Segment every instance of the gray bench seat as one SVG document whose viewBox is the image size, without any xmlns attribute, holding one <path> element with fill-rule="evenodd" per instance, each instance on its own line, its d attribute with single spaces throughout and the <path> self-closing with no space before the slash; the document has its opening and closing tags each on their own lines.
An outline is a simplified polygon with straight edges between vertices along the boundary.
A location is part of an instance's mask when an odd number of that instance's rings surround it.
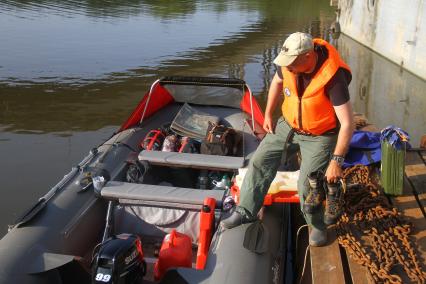
<svg viewBox="0 0 426 284">
<path fill-rule="evenodd" d="M 190 168 L 208 169 L 215 170 L 236 170 L 240 168 L 244 167 L 245 160 L 244 157 L 223 156 L 213 155 L 200 154 L 184 153 L 170 152 L 154 151 L 150 151 L 142 150 L 137 158 L 141 161 L 143 160 L 149 162 L 153 164 L 161 165 L 182 166 Z"/>
<path fill-rule="evenodd" d="M 205 198 L 210 197 L 216 199 L 216 206 L 221 208 L 222 201 L 225 191 L 219 190 L 205 190 L 167 186 L 142 184 L 138 184 L 123 182 L 111 181 L 106 183 L 101 192 L 102 196 L 107 199 L 117 200 L 123 204 L 129 204 L 155 206 L 164 207 L 190 209 L 194 209 L 199 210 L 203 204 Z"/>
</svg>

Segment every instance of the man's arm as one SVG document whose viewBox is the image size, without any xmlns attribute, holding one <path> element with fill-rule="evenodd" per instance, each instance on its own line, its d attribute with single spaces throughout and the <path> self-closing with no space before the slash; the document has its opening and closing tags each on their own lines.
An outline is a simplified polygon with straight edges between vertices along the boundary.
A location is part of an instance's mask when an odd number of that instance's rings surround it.
<svg viewBox="0 0 426 284">
<path fill-rule="evenodd" d="M 353 116 L 352 107 L 350 101 L 338 106 L 334 106 L 334 110 L 340 123 L 340 129 L 338 135 L 337 143 L 334 151 L 334 155 L 345 156 L 348 150 L 354 129 Z M 338 178 L 342 177 L 343 172 L 341 167 L 337 163 L 335 160 L 331 160 L 325 174 L 328 182 L 337 182 Z"/>
<path fill-rule="evenodd" d="M 283 79 L 280 78 L 276 73 L 273 78 L 268 92 L 268 96 L 267 103 L 265 111 L 265 118 L 264 122 L 263 127 L 267 133 L 273 133 L 274 131 L 274 123 L 272 119 L 273 114 L 280 99 L 280 97 L 282 93 L 282 87 Z"/>
</svg>

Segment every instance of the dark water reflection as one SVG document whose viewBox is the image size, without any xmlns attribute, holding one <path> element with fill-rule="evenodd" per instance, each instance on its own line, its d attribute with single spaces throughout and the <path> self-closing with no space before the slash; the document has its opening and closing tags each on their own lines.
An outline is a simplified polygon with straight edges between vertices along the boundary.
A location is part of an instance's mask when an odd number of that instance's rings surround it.
<svg viewBox="0 0 426 284">
<path fill-rule="evenodd" d="M 167 75 L 195 75 L 235 77 L 245 79 L 263 104 L 270 80 L 275 70 L 272 61 L 278 52 L 286 35 L 295 31 L 309 32 L 318 37 L 328 38 L 328 27 L 334 19 L 334 10 L 329 5 L 329 1 L 254 0 L 236 1 L 206 0 L 192 1 L 188 0 L 170 1 L 163 0 L 79 1 L 56 1 L 52 0 L 24 1 L 2 0 L 0 4 L 0 176 L 1 185 L 0 235 L 6 232 L 6 224 L 11 223 L 23 210 L 49 189 L 94 146 L 100 144 L 126 119 L 149 86 L 156 78 Z M 366 110 L 356 102 L 361 111 Z M 410 121 L 409 115 L 403 118 Z"/>
</svg>

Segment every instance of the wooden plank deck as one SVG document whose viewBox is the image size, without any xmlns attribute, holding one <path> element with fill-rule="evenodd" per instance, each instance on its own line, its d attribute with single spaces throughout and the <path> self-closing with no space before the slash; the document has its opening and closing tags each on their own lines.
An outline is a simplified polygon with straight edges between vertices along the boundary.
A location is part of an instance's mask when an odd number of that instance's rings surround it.
<svg viewBox="0 0 426 284">
<path fill-rule="evenodd" d="M 405 169 L 406 177 L 408 178 L 408 182 L 414 195 L 418 197 L 416 198 L 423 213 L 425 216 L 426 198 L 426 168 L 425 163 L 426 153 L 426 149 L 423 151 L 408 151 L 406 155 L 406 162 L 405 160 L 406 165 Z"/>
<path fill-rule="evenodd" d="M 392 201 L 394 205 L 413 226 L 412 234 L 413 242 L 417 251 L 418 262 L 423 265 L 423 271 L 425 271 L 426 255 L 426 216 L 424 212 L 426 201 L 426 166 L 425 162 L 422 158 L 422 153 L 418 151 L 409 151 L 406 155 L 406 162 L 405 171 L 406 177 L 404 181 L 404 186 L 403 195 L 393 198 Z M 412 283 L 407 280 L 403 283 Z"/>
<path fill-rule="evenodd" d="M 345 283 L 344 273 L 343 268 L 339 245 L 336 239 L 335 231 L 333 229 L 328 231 L 328 237 L 331 242 L 327 246 L 321 247 L 310 247 L 310 254 L 312 273 L 312 283 Z"/>
<path fill-rule="evenodd" d="M 355 262 L 352 258 L 348 256 L 347 258 L 350 271 L 350 272 L 352 283 L 357 284 L 366 284 L 375 283 L 369 275 L 369 272 L 367 268 Z"/>
<path fill-rule="evenodd" d="M 425 270 L 426 258 L 426 150 L 418 149 L 415 151 L 408 151 L 406 157 L 404 188 L 403 195 L 391 198 L 393 204 L 399 211 L 413 226 L 413 231 L 411 235 L 418 257 L 418 261 L 423 267 L 423 271 Z M 342 283 L 365 284 L 374 283 L 367 268 L 358 264 L 350 258 L 347 252 L 342 254 L 337 241 L 335 237 L 333 229 L 329 230 L 329 234 L 332 230 L 331 237 L 332 241 L 328 246 L 322 247 L 310 247 L 310 262 L 312 274 L 312 283 Z M 362 130 L 371 131 L 378 131 L 375 126 L 367 123 Z M 412 283 L 406 277 L 403 283 Z"/>
<path fill-rule="evenodd" d="M 352 260 L 347 252 L 342 255 L 335 233 L 334 228 L 330 228 L 328 231 L 328 235 L 330 242 L 327 246 L 321 247 L 310 247 L 310 262 L 312 274 L 312 283 L 316 284 L 329 283 L 342 283 L 365 284 L 373 283 L 366 267 L 359 264 Z"/>
</svg>

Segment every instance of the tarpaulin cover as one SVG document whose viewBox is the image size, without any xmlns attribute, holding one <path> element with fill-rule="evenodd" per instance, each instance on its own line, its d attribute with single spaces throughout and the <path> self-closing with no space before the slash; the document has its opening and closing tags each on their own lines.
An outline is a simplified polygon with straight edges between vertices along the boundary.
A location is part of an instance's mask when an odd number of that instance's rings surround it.
<svg viewBox="0 0 426 284">
<path fill-rule="evenodd" d="M 349 151 L 345 157 L 344 168 L 356 165 L 358 164 L 367 165 L 381 161 L 381 154 L 380 133 L 376 132 L 360 131 L 355 131 L 351 139 Z"/>
</svg>

